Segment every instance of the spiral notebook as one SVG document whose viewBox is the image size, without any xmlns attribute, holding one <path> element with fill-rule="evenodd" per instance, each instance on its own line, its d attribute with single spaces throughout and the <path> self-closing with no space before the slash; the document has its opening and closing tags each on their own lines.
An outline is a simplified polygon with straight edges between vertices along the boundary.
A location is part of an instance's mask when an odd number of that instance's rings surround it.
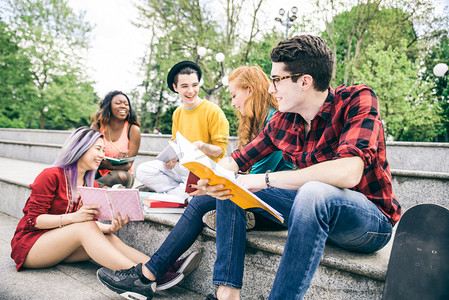
<svg viewBox="0 0 449 300">
<path fill-rule="evenodd" d="M 78 189 L 83 205 L 100 205 L 99 212 L 95 217 L 99 220 L 110 220 L 116 217 L 116 212 L 119 211 L 123 219 L 128 214 L 130 221 L 143 221 L 144 217 L 138 189 L 107 189 L 88 187 L 78 187 Z"/>
</svg>

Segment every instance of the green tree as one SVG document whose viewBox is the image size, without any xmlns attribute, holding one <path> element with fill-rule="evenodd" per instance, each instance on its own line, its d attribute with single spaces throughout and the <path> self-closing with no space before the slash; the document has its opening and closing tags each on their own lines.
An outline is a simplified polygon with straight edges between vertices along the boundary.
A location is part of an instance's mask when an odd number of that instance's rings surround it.
<svg viewBox="0 0 449 300">
<path fill-rule="evenodd" d="M 172 116 L 177 107 L 178 106 L 170 106 L 161 114 L 160 119 L 160 124 L 159 129 L 160 127 L 160 132 L 164 134 L 171 134 L 172 132 Z"/>
<path fill-rule="evenodd" d="M 336 1 L 322 0 L 318 3 L 329 3 L 331 9 L 327 9 L 326 27 L 322 34 L 336 54 L 336 72 L 331 85 L 366 83 L 371 86 L 379 97 L 382 115 L 385 122 L 387 133 L 396 140 L 429 141 L 434 140 L 441 132 L 442 124 L 448 117 L 444 115 L 444 101 L 437 101 L 432 91 L 435 87 L 423 71 L 429 68 L 422 64 L 429 51 L 429 46 L 446 34 L 449 21 L 448 16 L 437 12 L 434 3 L 428 0 L 413 0 L 409 1 L 391 0 L 356 1 L 354 6 L 345 7 L 346 0 Z"/>
<path fill-rule="evenodd" d="M 409 58 L 414 59 L 420 57 L 423 50 L 422 46 L 444 33 L 449 23 L 447 16 L 440 16 L 437 12 L 434 2 L 430 0 L 412 0 L 408 1 L 398 0 L 371 0 L 365 1 L 359 0 L 355 1 L 345 0 L 336 1 L 332 0 L 319 0 L 317 4 L 317 10 L 321 11 L 325 21 L 325 30 L 320 34 L 325 38 L 335 54 L 336 71 L 333 82 L 334 85 L 345 84 L 353 84 L 353 77 L 352 70 L 363 63 L 365 49 L 371 44 L 378 41 L 383 41 L 385 49 L 391 46 L 396 47 L 400 41 L 407 41 L 406 51 Z"/>
<path fill-rule="evenodd" d="M 406 54 L 407 41 L 403 40 L 400 46 L 394 48 L 390 45 L 386 50 L 383 42 L 378 42 L 368 46 L 365 52 L 365 59 L 362 65 L 352 70 L 356 83 L 362 83 L 366 84 L 372 88 L 378 97 L 383 121 L 387 136 L 392 136 L 395 140 L 420 141 L 432 141 L 441 131 L 442 125 L 438 107 L 435 102 L 430 99 L 431 93 L 431 87 L 426 81 L 422 81 L 419 75 L 420 64 L 409 59 Z"/>
<path fill-rule="evenodd" d="M 260 41 L 253 43 L 251 50 L 246 63 L 248 65 L 254 66 L 255 65 L 259 66 L 269 77 L 271 72 L 272 63 L 270 57 L 271 51 L 280 41 L 284 39 L 284 34 L 274 28 L 273 27 L 271 31 L 264 34 Z"/>
<path fill-rule="evenodd" d="M 212 4 L 221 6 L 223 10 L 211 8 L 212 2 L 205 2 L 185 0 L 165 0 L 161 1 L 149 0 L 141 0 L 137 5 L 141 16 L 136 25 L 151 30 L 149 45 L 144 59 L 143 68 L 145 75 L 142 85 L 144 91 L 140 103 L 141 113 L 147 113 L 151 119 L 147 119 L 150 124 L 162 126 L 160 116 L 168 106 L 178 104 L 178 99 L 168 89 L 165 82 L 169 68 L 177 62 L 184 59 L 195 61 L 197 57 L 197 48 L 201 46 L 209 48 L 206 56 L 197 62 L 203 70 L 204 89 L 216 89 L 213 96 L 201 91 L 200 96 L 216 102 L 220 106 L 225 106 L 223 99 L 229 98 L 221 87 L 221 79 L 223 75 L 220 64 L 215 61 L 215 54 L 220 52 L 224 54 L 226 58 L 225 62 L 226 72 L 248 61 L 253 46 L 256 42 L 256 37 L 260 35 L 258 16 L 264 0 L 255 1 L 253 6 L 248 8 L 247 2 L 243 0 L 223 0 Z M 250 22 L 249 31 L 242 31 L 243 19 Z M 214 15 L 217 11 L 221 12 L 219 19 Z"/>
<path fill-rule="evenodd" d="M 29 70 L 31 66 L 31 62 L 24 54 L 21 49 L 14 40 L 15 32 L 8 29 L 6 24 L 0 20 L 0 127 L 6 127 L 25 128 L 28 123 L 27 117 L 23 112 L 25 108 L 31 105 L 30 100 L 36 96 L 31 72 Z"/>
<path fill-rule="evenodd" d="M 77 127 L 90 124 L 90 115 L 95 112 L 98 105 L 95 103 L 96 95 L 92 86 L 92 82 L 85 81 L 81 81 L 76 74 L 69 73 L 59 76 L 53 76 L 53 80 L 49 84 L 44 93 L 47 100 L 45 112 L 46 118 L 46 128 L 51 129 L 64 129 Z M 77 84 L 72 83 L 77 82 Z"/>
<path fill-rule="evenodd" d="M 40 128 L 51 127 L 63 127 L 68 128 L 77 123 L 76 118 L 87 119 L 94 110 L 89 104 L 95 96 L 85 85 L 90 84 L 86 79 L 84 58 L 87 51 L 91 26 L 84 19 L 84 13 L 77 14 L 68 6 L 66 0 L 3 0 L 6 8 L 2 13 L 12 29 L 17 32 L 16 43 L 23 49 L 23 53 L 29 58 L 32 64 L 29 69 L 32 74 L 37 96 L 29 100 L 33 104 L 23 108 L 26 114 L 30 114 L 32 119 L 31 126 Z M 70 104 L 63 107 L 54 103 L 63 99 L 70 99 L 70 101 L 62 101 Z M 57 119 L 58 125 L 52 120 L 46 120 L 50 115 Z M 79 117 L 74 117 L 72 113 L 81 113 Z M 51 95 L 54 91 L 58 96 Z M 72 82 L 67 84 L 68 79 Z M 56 108 L 61 110 L 56 112 Z"/>
<path fill-rule="evenodd" d="M 442 119 L 444 129 L 441 135 L 438 140 L 449 142 L 449 86 L 448 82 L 449 78 L 449 73 L 446 73 L 446 77 L 436 77 L 433 73 L 433 69 L 435 65 L 442 62 L 448 64 L 449 52 L 449 35 L 444 35 L 434 44 L 430 46 L 424 61 L 425 70 L 422 75 L 422 79 L 433 83 L 432 94 L 431 96 L 436 104 L 439 108 L 440 115 Z"/>
</svg>

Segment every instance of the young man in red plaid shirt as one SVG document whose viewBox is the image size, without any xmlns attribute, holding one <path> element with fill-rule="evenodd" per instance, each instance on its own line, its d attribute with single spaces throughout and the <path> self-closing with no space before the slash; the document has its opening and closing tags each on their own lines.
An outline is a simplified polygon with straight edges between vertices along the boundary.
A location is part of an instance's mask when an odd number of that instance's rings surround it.
<svg viewBox="0 0 449 300">
<path fill-rule="evenodd" d="M 334 90 L 329 86 L 333 69 L 333 54 L 323 39 L 306 34 L 282 41 L 273 49 L 271 55 L 272 62 L 270 93 L 274 94 L 279 104 L 279 110 L 255 139 L 242 148 L 233 152 L 230 158 L 221 160 L 219 164 L 235 172 L 245 171 L 253 164 L 274 151 L 281 150 L 285 159 L 297 165 L 298 170 L 238 176 L 237 180 L 285 217 L 284 226 L 288 227 L 288 237 L 269 299 L 302 299 L 320 262 L 327 241 L 349 250 L 368 254 L 381 249 L 390 239 L 393 225 L 400 219 L 400 206 L 392 192 L 391 175 L 386 157 L 384 132 L 379 112 L 379 105 L 375 93 L 366 85 L 349 87 L 341 86 Z M 218 286 L 217 295 L 208 295 L 207 299 L 239 299 L 243 280 L 243 272 L 246 247 L 246 212 L 231 201 L 232 194 L 221 185 L 209 186 L 207 180 L 200 180 L 195 187 L 207 194 L 195 197 L 197 202 L 214 200 L 200 197 L 216 197 L 216 228 L 217 258 L 214 266 L 213 283 Z M 145 293 L 146 286 L 150 284 L 141 270 L 107 271 L 100 269 L 99 279 L 110 277 L 105 285 L 123 295 L 137 292 L 151 300 L 152 292 Z M 258 209 L 252 210 L 276 221 L 268 212 Z"/>
<path fill-rule="evenodd" d="M 276 150 L 282 150 L 284 158 L 297 166 L 298 170 L 239 176 L 237 180 L 284 216 L 284 225 L 288 227 L 288 236 L 281 262 L 270 295 L 270 299 L 302 299 L 320 262 L 326 241 L 351 251 L 370 253 L 381 249 L 390 239 L 393 225 L 400 219 L 400 207 L 392 190 L 391 175 L 386 157 L 384 131 L 379 111 L 379 103 L 373 91 L 366 85 L 348 87 L 343 85 L 334 90 L 329 86 L 333 69 L 333 53 L 322 38 L 308 35 L 301 35 L 282 41 L 272 50 L 271 57 L 272 63 L 270 92 L 278 99 L 279 110 L 256 138 L 244 147 L 232 153 L 232 157 L 221 161 L 221 165 L 235 172 L 247 170 L 254 163 Z M 213 283 L 219 286 L 217 293 L 218 299 L 239 299 L 242 283 L 246 235 L 244 211 L 230 201 L 217 201 L 217 260 L 215 264 Z M 208 195 L 221 200 L 230 199 L 229 190 L 220 191 L 223 186 L 209 186 L 206 179 L 198 183 Z M 275 220 L 270 214 L 264 211 L 253 210 Z"/>
</svg>

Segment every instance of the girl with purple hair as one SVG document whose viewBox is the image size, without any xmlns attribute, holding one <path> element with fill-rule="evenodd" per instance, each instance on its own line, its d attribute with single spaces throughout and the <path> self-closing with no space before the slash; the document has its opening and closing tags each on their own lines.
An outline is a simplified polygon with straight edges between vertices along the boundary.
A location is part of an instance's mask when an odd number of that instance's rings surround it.
<svg viewBox="0 0 449 300">
<path fill-rule="evenodd" d="M 12 250 L 11 256 L 16 263 L 18 272 L 23 268 L 41 268 L 53 266 L 61 262 L 67 263 L 84 261 L 92 259 L 101 265 L 113 269 L 124 269 L 132 267 L 139 263 L 149 261 L 148 256 L 128 246 L 113 234 L 129 222 L 128 215 L 123 220 L 120 214 L 108 224 L 94 221 L 98 206 L 82 206 L 82 202 L 77 192 L 78 186 L 94 186 L 95 173 L 104 157 L 104 147 L 103 137 L 100 132 L 84 127 L 75 130 L 70 136 L 63 147 L 62 151 L 52 167 L 44 169 L 30 186 L 32 190 L 23 210 L 24 216 L 19 222 L 13 238 L 11 242 Z"/>
</svg>

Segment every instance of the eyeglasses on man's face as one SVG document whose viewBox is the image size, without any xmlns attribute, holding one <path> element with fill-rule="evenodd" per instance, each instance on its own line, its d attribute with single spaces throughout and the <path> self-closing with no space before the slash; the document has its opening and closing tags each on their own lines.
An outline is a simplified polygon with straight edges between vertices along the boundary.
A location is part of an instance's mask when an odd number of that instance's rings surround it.
<svg viewBox="0 0 449 300">
<path fill-rule="evenodd" d="M 306 74 L 301 73 L 297 73 L 295 74 L 279 77 L 270 77 L 271 80 L 273 84 L 275 90 L 277 90 L 277 86 L 276 85 L 279 81 L 290 78 L 295 77 L 299 77 L 304 75 Z"/>
</svg>

